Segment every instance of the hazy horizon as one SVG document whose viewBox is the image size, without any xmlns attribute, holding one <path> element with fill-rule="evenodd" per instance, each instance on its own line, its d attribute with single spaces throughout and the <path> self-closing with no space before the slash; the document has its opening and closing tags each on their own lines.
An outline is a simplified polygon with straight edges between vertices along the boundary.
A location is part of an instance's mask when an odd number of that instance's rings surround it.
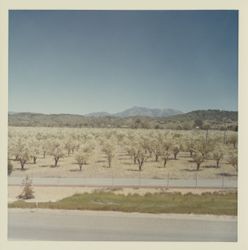
<svg viewBox="0 0 248 250">
<path fill-rule="evenodd" d="M 140 108 L 157 109 L 161 109 L 159 108 L 153 108 L 137 106 L 132 106 L 134 107 L 127 108 L 123 110 L 121 110 L 117 112 L 100 111 L 96 111 L 88 113 L 66 113 L 62 112 L 58 113 L 40 112 L 22 111 L 18 111 L 10 110 L 7 112 L 12 113 L 36 113 L 52 115 L 53 114 L 63 114 L 80 115 L 87 115 L 97 113 L 107 113 L 111 115 L 114 115 L 120 112 L 122 112 L 129 109 L 134 108 Z M 238 112 L 238 110 L 231 110 L 213 109 L 197 109 L 184 112 L 180 110 L 176 109 L 174 109 L 172 110 L 180 111 L 184 114 L 189 112 L 201 110 L 218 110 L 232 112 Z M 167 109 L 172 109 L 173 108 L 169 108 Z M 166 109 L 168 108 L 164 108 Z"/>
<path fill-rule="evenodd" d="M 71 11 L 10 10 L 9 15 L 9 112 L 28 112 L 52 114 L 85 114 L 97 112 L 117 113 L 135 106 L 151 108 L 168 109 L 175 109 L 184 112 L 199 110 L 216 109 L 238 111 L 238 11 L 231 10 L 219 11 Z"/>
</svg>

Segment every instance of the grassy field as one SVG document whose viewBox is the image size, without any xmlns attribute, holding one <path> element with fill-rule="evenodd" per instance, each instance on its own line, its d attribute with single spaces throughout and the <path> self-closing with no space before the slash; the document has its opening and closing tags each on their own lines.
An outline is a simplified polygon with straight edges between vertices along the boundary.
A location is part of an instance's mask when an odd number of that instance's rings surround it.
<svg viewBox="0 0 248 250">
<path fill-rule="evenodd" d="M 196 194 L 189 193 L 185 194 L 177 193 L 168 193 L 164 192 L 158 193 L 147 193 L 143 195 L 135 194 L 129 194 L 125 195 L 121 194 L 115 194 L 112 192 L 100 191 L 96 191 L 92 193 L 74 194 L 74 195 L 55 202 L 41 202 L 38 204 L 39 208 L 81 210 L 96 210 L 115 211 L 132 212 L 155 213 L 177 213 L 188 214 L 192 213 L 197 214 L 231 215 L 237 215 L 237 192 L 232 192 L 223 193 L 219 192 Z M 17 201 L 9 204 L 9 208 L 37 208 L 37 203 L 33 202 Z"/>
</svg>

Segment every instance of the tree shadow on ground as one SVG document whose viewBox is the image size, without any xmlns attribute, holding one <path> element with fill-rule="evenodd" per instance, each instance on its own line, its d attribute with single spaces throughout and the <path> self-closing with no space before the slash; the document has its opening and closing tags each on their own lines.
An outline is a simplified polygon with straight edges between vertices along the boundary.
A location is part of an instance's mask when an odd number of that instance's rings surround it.
<svg viewBox="0 0 248 250">
<path fill-rule="evenodd" d="M 54 166 L 56 165 L 50 165 L 50 168 L 57 168 L 61 165 Z"/>
<path fill-rule="evenodd" d="M 79 164 L 75 162 L 74 162 L 70 164 L 73 165 L 77 165 L 78 167 Z M 82 165 L 84 166 L 89 165 L 91 163 L 87 162 Z"/>
<path fill-rule="evenodd" d="M 83 172 L 79 169 L 71 169 L 68 171 L 73 172 Z"/>
<path fill-rule="evenodd" d="M 39 167 L 43 168 L 52 166 L 50 165 L 40 165 Z"/>
<path fill-rule="evenodd" d="M 201 167 L 199 170 L 195 169 L 182 169 L 179 171 L 193 172 L 198 172 L 202 171 Z"/>
<path fill-rule="evenodd" d="M 106 161 L 104 160 L 97 160 L 96 163 L 104 163 Z"/>
<path fill-rule="evenodd" d="M 139 169 L 129 169 L 131 168 L 127 169 L 127 171 L 129 171 L 140 172 Z"/>
<path fill-rule="evenodd" d="M 153 176 L 152 179 L 156 179 L 161 180 L 163 179 L 164 181 L 164 178 L 156 176 Z"/>
<path fill-rule="evenodd" d="M 202 168 L 208 168 L 206 169 L 211 168 L 217 169 L 216 165 L 204 165 L 206 166 L 202 166 Z"/>
<path fill-rule="evenodd" d="M 166 169 L 167 167 L 168 166 L 163 167 L 165 166 L 156 166 L 157 168 L 162 169 Z"/>
<path fill-rule="evenodd" d="M 12 169 L 15 171 L 23 171 L 21 172 L 29 170 L 29 168 L 26 168 L 22 169 L 20 167 Z"/>
<path fill-rule="evenodd" d="M 237 176 L 237 174 L 233 174 L 222 172 L 224 173 L 218 173 L 215 175 L 219 176 L 228 177 L 232 177 Z"/>
<path fill-rule="evenodd" d="M 109 169 L 110 169 L 112 168 L 106 165 L 102 165 L 101 167 Z"/>
</svg>

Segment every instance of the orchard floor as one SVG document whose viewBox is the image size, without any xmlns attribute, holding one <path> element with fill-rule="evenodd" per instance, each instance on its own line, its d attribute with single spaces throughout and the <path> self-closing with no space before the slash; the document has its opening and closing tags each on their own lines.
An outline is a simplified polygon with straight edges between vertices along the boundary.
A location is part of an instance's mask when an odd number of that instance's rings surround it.
<svg viewBox="0 0 248 250">
<path fill-rule="evenodd" d="M 187 152 L 180 152 L 177 157 L 177 161 L 171 158 L 164 168 L 162 161 L 155 162 L 153 158 L 149 158 L 142 167 L 142 171 L 138 171 L 138 165 L 133 163 L 129 156 L 123 151 L 119 150 L 113 159 L 111 167 L 109 169 L 107 160 L 100 150 L 96 150 L 93 156 L 89 160 L 87 164 L 83 166 L 82 171 L 80 171 L 78 166 L 75 161 L 75 155 L 68 156 L 60 159 L 57 167 L 54 167 L 54 161 L 52 157 L 48 155 L 46 158 L 39 157 L 36 164 L 34 164 L 30 161 L 25 165 L 25 169 L 21 170 L 20 162 L 12 160 L 13 170 L 11 176 L 18 177 L 24 177 L 27 175 L 31 177 L 69 177 L 92 178 L 141 178 L 164 179 L 168 178 L 185 179 L 193 179 L 196 175 L 200 178 L 205 179 L 217 178 L 221 179 L 223 177 L 230 179 L 237 179 L 237 172 L 231 165 L 226 163 L 226 159 L 220 162 L 220 167 L 216 169 L 216 163 L 212 160 L 203 161 L 199 171 L 196 171 L 196 164 L 192 160 L 192 159 Z"/>
</svg>

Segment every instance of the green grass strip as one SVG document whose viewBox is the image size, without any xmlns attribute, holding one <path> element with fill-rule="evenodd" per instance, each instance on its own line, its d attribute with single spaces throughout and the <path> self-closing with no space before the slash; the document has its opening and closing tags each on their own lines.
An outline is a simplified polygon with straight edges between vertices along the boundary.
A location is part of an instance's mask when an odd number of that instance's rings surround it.
<svg viewBox="0 0 248 250">
<path fill-rule="evenodd" d="M 204 193 L 200 195 L 190 193 L 186 194 L 176 193 L 156 193 L 154 194 L 148 193 L 144 195 L 132 194 L 126 195 L 112 193 L 114 192 L 95 191 L 97 192 L 89 193 L 77 194 L 63 199 L 56 202 L 39 202 L 38 207 L 41 208 L 57 209 L 80 210 L 95 210 L 116 211 L 131 212 L 154 213 L 184 213 L 224 215 L 237 215 L 237 192 L 223 193 Z M 34 202 L 17 201 L 9 204 L 9 208 L 36 208 L 36 203 Z"/>
</svg>

